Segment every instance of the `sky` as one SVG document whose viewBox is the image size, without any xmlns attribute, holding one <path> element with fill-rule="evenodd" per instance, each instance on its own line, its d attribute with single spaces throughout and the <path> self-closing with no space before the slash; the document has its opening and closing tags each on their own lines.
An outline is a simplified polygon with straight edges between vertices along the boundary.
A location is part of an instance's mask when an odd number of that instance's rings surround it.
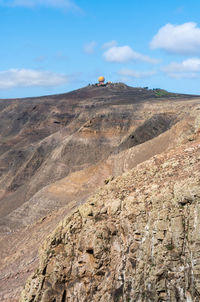
<svg viewBox="0 0 200 302">
<path fill-rule="evenodd" d="M 122 82 L 134 87 L 162 88 L 172 92 L 200 94 L 200 0 L 194 0 L 190 1 L 186 0 L 104 0 L 100 1 L 90 0 L 0 0 L 0 98 L 15 98 L 63 93 L 97 82 L 98 77 L 103 75 L 107 81 Z"/>
</svg>

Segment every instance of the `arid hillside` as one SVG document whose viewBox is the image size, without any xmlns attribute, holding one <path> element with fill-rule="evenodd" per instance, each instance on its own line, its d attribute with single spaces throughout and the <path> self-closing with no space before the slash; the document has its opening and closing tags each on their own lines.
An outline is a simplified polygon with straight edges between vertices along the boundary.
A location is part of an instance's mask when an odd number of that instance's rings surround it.
<svg viewBox="0 0 200 302">
<path fill-rule="evenodd" d="M 117 181 L 117 177 L 135 167 L 139 171 L 140 164 L 148 160 L 144 167 L 152 164 L 152 158 L 159 155 L 165 160 L 164 154 L 173 154 L 175 148 L 181 153 L 187 144 L 197 144 L 200 107 L 200 97 L 168 93 L 162 90 L 152 90 L 130 87 L 121 83 L 110 84 L 105 87 L 89 86 L 66 94 L 36 98 L 24 99 L 0 100 L 0 255 L 0 301 L 18 301 L 20 293 L 28 276 L 33 272 L 38 265 L 38 249 L 41 243 L 63 218 L 80 205 L 84 204 L 88 197 L 100 187 L 105 185 L 105 191 Z M 45 288 L 39 293 L 33 294 L 34 298 L 26 301 L 41 301 L 38 295 L 42 296 Z M 43 301 L 54 301 L 52 297 Z M 89 220 L 93 219 L 95 215 L 91 214 Z M 66 301 L 56 297 L 57 301 Z M 63 288 L 64 296 L 68 293 Z M 119 190 L 123 191 L 123 184 Z"/>
<path fill-rule="evenodd" d="M 86 202 L 64 219 L 47 239 L 40 250 L 40 263 L 37 270 L 29 279 L 21 296 L 20 302 L 80 301 L 103 302 L 120 302 L 137 301 L 146 302 L 165 301 L 176 302 L 189 301 L 198 302 L 200 298 L 200 253 L 199 249 L 200 239 L 200 206 L 200 139 L 199 135 L 195 142 L 155 156 L 114 180 L 102 188 Z"/>
</svg>

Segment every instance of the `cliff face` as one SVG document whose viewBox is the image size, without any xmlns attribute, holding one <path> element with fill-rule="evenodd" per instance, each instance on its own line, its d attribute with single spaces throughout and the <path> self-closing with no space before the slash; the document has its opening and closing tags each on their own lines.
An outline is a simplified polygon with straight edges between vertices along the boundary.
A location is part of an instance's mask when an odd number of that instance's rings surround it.
<svg viewBox="0 0 200 302">
<path fill-rule="evenodd" d="M 174 110 L 169 113 L 156 108 L 151 111 L 144 112 L 143 103 L 157 100 L 155 92 L 129 87 L 125 85 L 119 84 L 108 87 L 86 87 L 70 93 L 62 95 L 28 99 L 0 100 L 0 203 L 0 232 L 8 232 L 27 224 L 24 220 L 24 209 L 19 210 L 27 202 L 26 206 L 32 203 L 31 198 L 46 186 L 69 175 L 75 171 L 79 171 L 106 159 L 110 154 L 119 152 L 121 142 L 124 138 L 123 150 L 155 137 L 167 130 L 178 121 L 178 117 Z M 144 125 L 139 131 L 140 137 L 143 131 L 147 131 L 143 141 L 136 134 L 136 139 L 129 139 L 127 143 L 125 138 L 146 121 L 155 115 L 151 126 L 155 128 L 153 132 Z M 34 218 L 29 215 L 30 222 L 41 217 L 57 206 L 59 200 L 51 200 L 42 210 L 36 209 Z M 59 204 L 63 206 L 67 203 L 62 199 Z M 176 100 L 176 95 L 171 95 L 172 100 Z M 162 119 L 162 124 L 157 122 Z M 183 103 L 185 99 L 182 95 Z M 73 199 L 69 195 L 69 200 Z"/>
<path fill-rule="evenodd" d="M 111 181 L 86 202 L 61 222 L 54 232 L 47 238 L 40 251 L 40 264 L 36 272 L 27 282 L 20 301 L 44 302 L 57 301 L 103 301 L 171 301 L 191 301 L 196 302 L 200 300 L 200 171 L 200 141 L 198 131 L 194 141 L 188 144 L 157 156 L 139 165 L 134 169 Z"/>
<path fill-rule="evenodd" d="M 82 202 L 91 193 L 90 185 L 79 195 L 79 189 L 76 190 L 76 196 L 69 194 L 57 197 L 42 193 L 44 188 L 78 171 L 85 171 L 90 167 L 106 161 L 108 157 L 142 144 L 155 138 L 166 132 L 179 122 L 184 121 L 190 124 L 190 120 L 194 114 L 195 108 L 199 102 L 198 98 L 181 95 L 170 94 L 165 97 L 158 98 L 155 91 L 129 87 L 122 84 L 114 84 L 107 87 L 95 87 L 91 86 L 63 95 L 18 100 L 0 100 L 0 197 L 0 233 L 11 232 L 34 222 L 56 208 L 64 206 L 73 199 Z M 140 158 L 140 163 L 150 157 Z M 105 178 L 112 173 L 112 167 L 110 172 L 105 174 Z M 104 177 L 100 178 L 101 185 Z"/>
<path fill-rule="evenodd" d="M 156 155 L 166 152 L 189 142 L 191 144 L 198 139 L 198 135 L 193 133 L 199 128 L 199 120 L 200 98 L 195 96 L 171 94 L 166 94 L 160 97 L 156 91 L 130 87 L 123 84 L 112 84 L 105 87 L 99 87 L 91 86 L 61 95 L 28 99 L 6 100 L 0 100 L 0 256 L 0 301 L 13 302 L 18 301 L 20 293 L 27 278 L 38 267 L 38 248 L 41 243 L 55 228 L 58 223 L 72 211 L 84 203 L 91 194 L 106 183 L 106 192 L 118 180 L 112 180 Z M 116 200 L 122 211 L 122 204 L 116 188 L 116 198 L 109 194 L 106 201 L 107 206 Z M 98 221 L 102 221 L 102 229 L 110 217 L 104 209 Z M 109 233 L 104 245 L 108 244 L 107 250 L 114 239 L 118 237 Z M 114 225 L 119 225 L 119 211 L 113 215 Z M 92 250 L 85 254 L 92 259 L 96 256 Z M 92 220 L 96 214 L 89 213 L 88 221 Z M 80 215 L 81 223 L 80 232 L 84 232 L 82 219 Z M 84 270 L 87 261 L 86 257 L 82 264 Z M 119 192 L 123 191 L 123 181 L 120 185 Z M 46 289 L 41 284 L 42 289 L 41 296 Z M 78 279 L 68 277 L 76 283 Z M 74 264 L 73 256 L 69 263 Z M 95 206 L 90 205 L 88 212 Z M 66 294 L 63 288 L 63 300 Z M 115 283 L 114 288 L 119 288 Z M 151 164 L 151 160 L 145 167 Z M 45 280 L 49 279 L 45 274 Z M 77 238 L 73 237 L 71 242 Z M 121 237 L 119 232 L 119 242 Z"/>
</svg>

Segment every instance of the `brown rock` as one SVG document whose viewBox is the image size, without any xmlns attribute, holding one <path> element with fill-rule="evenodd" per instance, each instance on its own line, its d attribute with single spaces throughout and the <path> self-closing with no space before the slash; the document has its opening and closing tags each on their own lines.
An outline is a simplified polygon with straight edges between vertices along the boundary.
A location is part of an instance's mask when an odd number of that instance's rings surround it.
<svg viewBox="0 0 200 302">
<path fill-rule="evenodd" d="M 191 150 L 186 152 L 180 148 L 165 154 L 157 156 L 113 181 L 101 189 L 82 206 L 58 226 L 43 246 L 41 253 L 43 259 L 35 276 L 31 281 L 27 283 L 21 297 L 22 302 L 31 301 L 30 297 L 36 296 L 32 301 L 50 301 L 54 299 L 61 301 L 64 292 L 65 301 L 122 301 L 186 301 L 190 300 L 195 302 L 199 301 L 200 293 L 200 228 L 199 193 L 200 165 L 198 158 L 200 151 L 200 143 L 194 143 Z M 68 257 L 66 263 L 61 256 L 63 247 L 67 244 L 73 248 L 73 256 Z M 45 275 L 45 281 L 52 285 L 47 290 L 41 286 L 42 274 L 46 262 L 47 268 Z M 178 202 L 184 196 L 192 197 L 192 202 L 184 204 Z M 97 208 L 98 216 L 90 216 L 92 207 Z M 63 268 L 64 262 L 72 269 L 66 274 Z M 104 210 L 106 202 L 108 209 L 108 216 Z M 50 264 L 53 275 L 47 272 Z M 76 227 L 73 232 L 70 231 L 72 225 Z M 63 240 L 67 234 L 68 242 Z M 34 287 L 35 279 L 39 285 Z M 144 169 L 146 178 L 143 182 Z M 170 173 L 176 168 L 176 173 Z M 178 165 L 180 158 L 182 163 Z"/>
</svg>

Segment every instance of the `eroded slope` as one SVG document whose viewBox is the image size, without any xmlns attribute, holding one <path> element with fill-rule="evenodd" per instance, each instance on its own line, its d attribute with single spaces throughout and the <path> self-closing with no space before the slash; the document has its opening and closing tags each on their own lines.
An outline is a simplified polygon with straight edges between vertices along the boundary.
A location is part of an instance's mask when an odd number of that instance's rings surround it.
<svg viewBox="0 0 200 302">
<path fill-rule="evenodd" d="M 160 98 L 155 91 L 131 87 L 121 84 L 114 84 L 108 87 L 87 87 L 67 94 L 38 98 L 18 100 L 0 100 L 0 107 L 0 154 L 0 247 L 0 301 L 13 302 L 18 300 L 19 294 L 28 275 L 34 270 L 38 263 L 37 249 L 42 240 L 55 228 L 56 224 L 74 208 L 85 201 L 88 196 L 100 186 L 128 170 L 157 154 L 193 140 L 194 120 L 199 112 L 200 99 L 191 96 L 170 94 Z"/>
<path fill-rule="evenodd" d="M 200 256 L 199 248 L 200 237 L 200 141 L 197 137 L 195 142 L 170 152 L 155 156 L 150 160 L 112 181 L 60 223 L 56 230 L 46 240 L 40 252 L 40 265 L 37 271 L 28 281 L 22 295 L 21 301 L 40 301 L 44 302 L 55 301 L 165 301 L 200 301 L 200 270 L 199 266 Z"/>
<path fill-rule="evenodd" d="M 149 141 L 167 131 L 180 121 L 185 121 L 190 124 L 197 112 L 199 99 L 182 95 L 169 94 L 167 98 L 158 98 L 155 91 L 129 87 L 122 84 L 114 84 L 108 87 L 88 87 L 63 95 L 20 100 L 5 100 L 0 102 L 2 106 L 0 114 L 1 139 L 0 146 L 0 232 L 10 232 L 26 225 L 28 220 L 32 223 L 54 209 L 64 205 L 75 196 L 68 194 L 68 198 L 61 200 L 46 198 L 44 204 L 37 194 L 47 186 L 69 176 L 77 171 L 86 171 L 92 165 L 98 165 L 106 161 L 108 157 Z M 91 193 L 90 184 L 84 195 L 75 194 L 77 201 L 82 201 Z M 37 198 L 39 205 L 31 210 L 32 201 Z M 28 209 L 33 213 L 32 217 L 27 217 L 24 209 Z M 142 160 L 143 151 L 140 162 L 149 158 L 144 156 Z M 153 154 L 157 154 L 156 147 Z M 104 179 L 102 174 L 101 184 Z M 112 167 L 109 173 L 112 174 Z M 106 173 L 105 178 L 109 175 Z"/>
</svg>

